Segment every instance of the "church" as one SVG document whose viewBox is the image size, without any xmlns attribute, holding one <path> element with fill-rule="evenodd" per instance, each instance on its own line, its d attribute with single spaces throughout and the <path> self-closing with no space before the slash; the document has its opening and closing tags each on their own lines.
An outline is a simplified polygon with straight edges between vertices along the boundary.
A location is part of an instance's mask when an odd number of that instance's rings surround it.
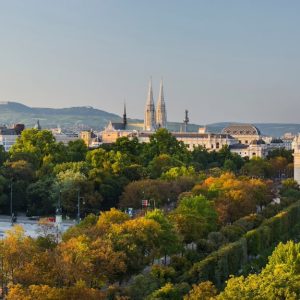
<svg viewBox="0 0 300 300">
<path fill-rule="evenodd" d="M 144 124 L 144 130 L 147 131 L 154 131 L 159 128 L 166 128 L 167 126 L 167 116 L 166 107 L 164 99 L 163 81 L 161 80 L 158 100 L 156 110 L 155 107 L 154 101 L 153 99 L 152 80 L 150 80 L 146 103 L 145 111 Z"/>
<path fill-rule="evenodd" d="M 136 137 L 141 142 L 149 142 L 151 136 L 158 128 L 167 128 L 167 112 L 164 91 L 163 81 L 161 79 L 158 98 L 155 106 L 152 85 L 152 80 L 150 80 L 147 93 L 144 115 L 144 122 L 140 129 L 133 129 L 128 126 L 126 111 L 126 107 L 124 107 L 123 122 L 121 123 L 112 123 L 111 121 L 101 133 L 101 138 L 103 143 L 114 143 L 118 138 L 126 136 L 126 137 L 131 138 Z M 171 131 L 171 134 L 184 143 L 191 150 L 195 147 L 202 146 L 210 150 L 215 150 L 217 151 L 225 145 L 232 145 L 237 143 L 236 139 L 230 135 L 225 133 L 212 133 L 206 132 L 205 128 L 199 128 L 199 132 L 188 132 L 188 123 L 189 121 L 187 109 L 185 112 L 185 119 L 182 126 L 183 130 L 179 131 Z"/>
<path fill-rule="evenodd" d="M 187 149 L 192 150 L 196 147 L 200 146 L 205 148 L 209 151 L 219 151 L 224 145 L 228 146 L 232 152 L 244 157 L 252 158 L 257 157 L 264 157 L 272 150 L 279 148 L 287 148 L 281 139 L 272 139 L 269 141 L 263 136 L 258 128 L 250 124 L 232 124 L 224 128 L 221 133 L 217 133 L 207 132 L 205 127 L 197 129 L 199 131 L 190 131 L 188 125 L 189 121 L 188 112 L 186 109 L 184 120 L 180 131 L 173 131 L 169 129 L 172 135 L 179 141 L 183 142 L 187 147 Z M 127 121 L 126 108 L 124 104 L 123 122 L 117 123 L 110 122 L 100 134 L 102 143 L 113 143 L 120 137 L 136 138 L 141 142 L 149 142 L 152 134 L 159 128 L 168 128 L 167 117 L 167 111 L 165 99 L 163 82 L 161 79 L 158 98 L 155 106 L 152 84 L 152 80 L 150 80 L 146 97 L 146 102 L 144 114 L 144 120 L 143 124 L 133 124 L 137 126 L 132 126 Z"/>
</svg>

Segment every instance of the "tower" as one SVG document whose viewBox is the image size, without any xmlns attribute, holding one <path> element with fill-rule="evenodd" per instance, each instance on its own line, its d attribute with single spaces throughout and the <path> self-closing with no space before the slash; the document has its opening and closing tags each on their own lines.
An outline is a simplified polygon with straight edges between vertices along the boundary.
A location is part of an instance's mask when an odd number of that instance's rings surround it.
<svg viewBox="0 0 300 300">
<path fill-rule="evenodd" d="M 166 128 L 167 126 L 167 116 L 165 103 L 164 99 L 163 82 L 161 79 L 160 87 L 159 96 L 157 104 L 156 113 L 156 125 L 157 127 Z"/>
<path fill-rule="evenodd" d="M 127 119 L 126 108 L 126 104 L 124 101 L 124 106 L 123 119 L 123 123 L 124 129 L 126 129 L 127 123 Z"/>
<path fill-rule="evenodd" d="M 294 180 L 297 181 L 298 184 L 300 184 L 300 135 L 296 135 L 293 141 L 292 146 L 294 150 Z"/>
<path fill-rule="evenodd" d="M 148 131 L 152 131 L 155 130 L 156 126 L 155 109 L 153 98 L 152 83 L 152 82 L 150 79 L 146 104 L 145 111 L 144 126 L 144 130 Z"/>
<path fill-rule="evenodd" d="M 188 110 L 185 110 L 185 119 L 183 120 L 184 128 L 184 132 L 187 132 L 187 129 L 189 121 Z"/>
</svg>

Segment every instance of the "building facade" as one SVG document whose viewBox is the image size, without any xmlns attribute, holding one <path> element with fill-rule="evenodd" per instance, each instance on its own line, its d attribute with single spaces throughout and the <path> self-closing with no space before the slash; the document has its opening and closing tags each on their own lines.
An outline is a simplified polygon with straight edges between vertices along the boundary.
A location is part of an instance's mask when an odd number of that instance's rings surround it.
<svg viewBox="0 0 300 300">
<path fill-rule="evenodd" d="M 9 128 L 5 126 L 1 126 L 0 129 L 0 146 L 1 144 L 6 152 L 10 150 L 10 149 L 16 142 L 21 133 L 25 128 L 24 124 L 16 124 L 11 128 Z"/>
<path fill-rule="evenodd" d="M 294 152 L 294 180 L 297 181 L 298 184 L 300 184 L 300 135 L 297 136 L 296 135 L 293 141 L 292 145 Z"/>
</svg>

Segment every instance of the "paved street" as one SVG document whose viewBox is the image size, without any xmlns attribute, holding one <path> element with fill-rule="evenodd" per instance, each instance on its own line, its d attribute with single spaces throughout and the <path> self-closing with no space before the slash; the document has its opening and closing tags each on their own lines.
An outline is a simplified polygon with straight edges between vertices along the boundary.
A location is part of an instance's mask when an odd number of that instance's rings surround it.
<svg viewBox="0 0 300 300">
<path fill-rule="evenodd" d="M 16 224 L 21 225 L 24 229 L 25 230 L 25 234 L 32 237 L 36 237 L 39 235 L 39 231 L 42 227 L 39 225 L 37 220 L 30 220 L 28 217 L 24 216 L 18 216 L 17 218 L 17 222 L 13 224 Z M 10 216 L 4 215 L 0 215 L 0 237 L 5 237 L 5 233 L 6 231 L 11 229 L 12 228 Z M 70 220 L 66 221 L 63 221 L 60 227 L 61 232 L 65 232 L 68 228 L 75 224 L 75 220 Z"/>
</svg>

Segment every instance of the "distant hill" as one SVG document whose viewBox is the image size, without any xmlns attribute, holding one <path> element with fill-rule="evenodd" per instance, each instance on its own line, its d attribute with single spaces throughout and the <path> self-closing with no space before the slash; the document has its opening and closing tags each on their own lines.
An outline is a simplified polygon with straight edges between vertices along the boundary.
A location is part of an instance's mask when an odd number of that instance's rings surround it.
<svg viewBox="0 0 300 300">
<path fill-rule="evenodd" d="M 37 120 L 39 119 L 42 127 L 47 128 L 53 128 L 59 125 L 63 128 L 75 128 L 73 129 L 87 128 L 102 129 L 108 122 L 110 120 L 114 122 L 120 122 L 121 120 L 120 116 L 87 106 L 81 107 L 74 107 L 58 109 L 50 108 L 34 108 L 15 102 L 0 102 L 0 123 L 5 124 L 24 123 L 28 127 L 33 127 Z"/>
<path fill-rule="evenodd" d="M 111 113 L 88 106 L 56 109 L 52 108 L 43 108 L 29 107 L 23 104 L 15 102 L 0 102 L 0 124 L 10 125 L 16 123 L 24 123 L 28 127 L 33 127 L 37 120 L 40 120 L 41 126 L 44 128 L 53 128 L 59 125 L 63 128 L 73 129 L 76 130 L 93 128 L 95 130 L 102 130 L 109 121 L 116 122 L 120 122 L 123 120 L 119 115 Z M 282 136 L 285 132 L 290 132 L 294 134 L 300 132 L 300 124 L 261 123 L 253 124 L 258 127 L 263 134 L 278 137 Z M 231 122 L 221 122 L 207 125 L 207 130 L 210 132 L 221 132 L 223 128 L 233 123 Z M 136 129 L 141 129 L 143 121 L 138 119 L 129 119 L 129 128 Z M 182 123 L 172 122 L 168 122 L 168 128 L 173 131 L 181 131 Z M 189 124 L 188 131 L 198 131 L 198 128 L 204 125 Z"/>
</svg>

